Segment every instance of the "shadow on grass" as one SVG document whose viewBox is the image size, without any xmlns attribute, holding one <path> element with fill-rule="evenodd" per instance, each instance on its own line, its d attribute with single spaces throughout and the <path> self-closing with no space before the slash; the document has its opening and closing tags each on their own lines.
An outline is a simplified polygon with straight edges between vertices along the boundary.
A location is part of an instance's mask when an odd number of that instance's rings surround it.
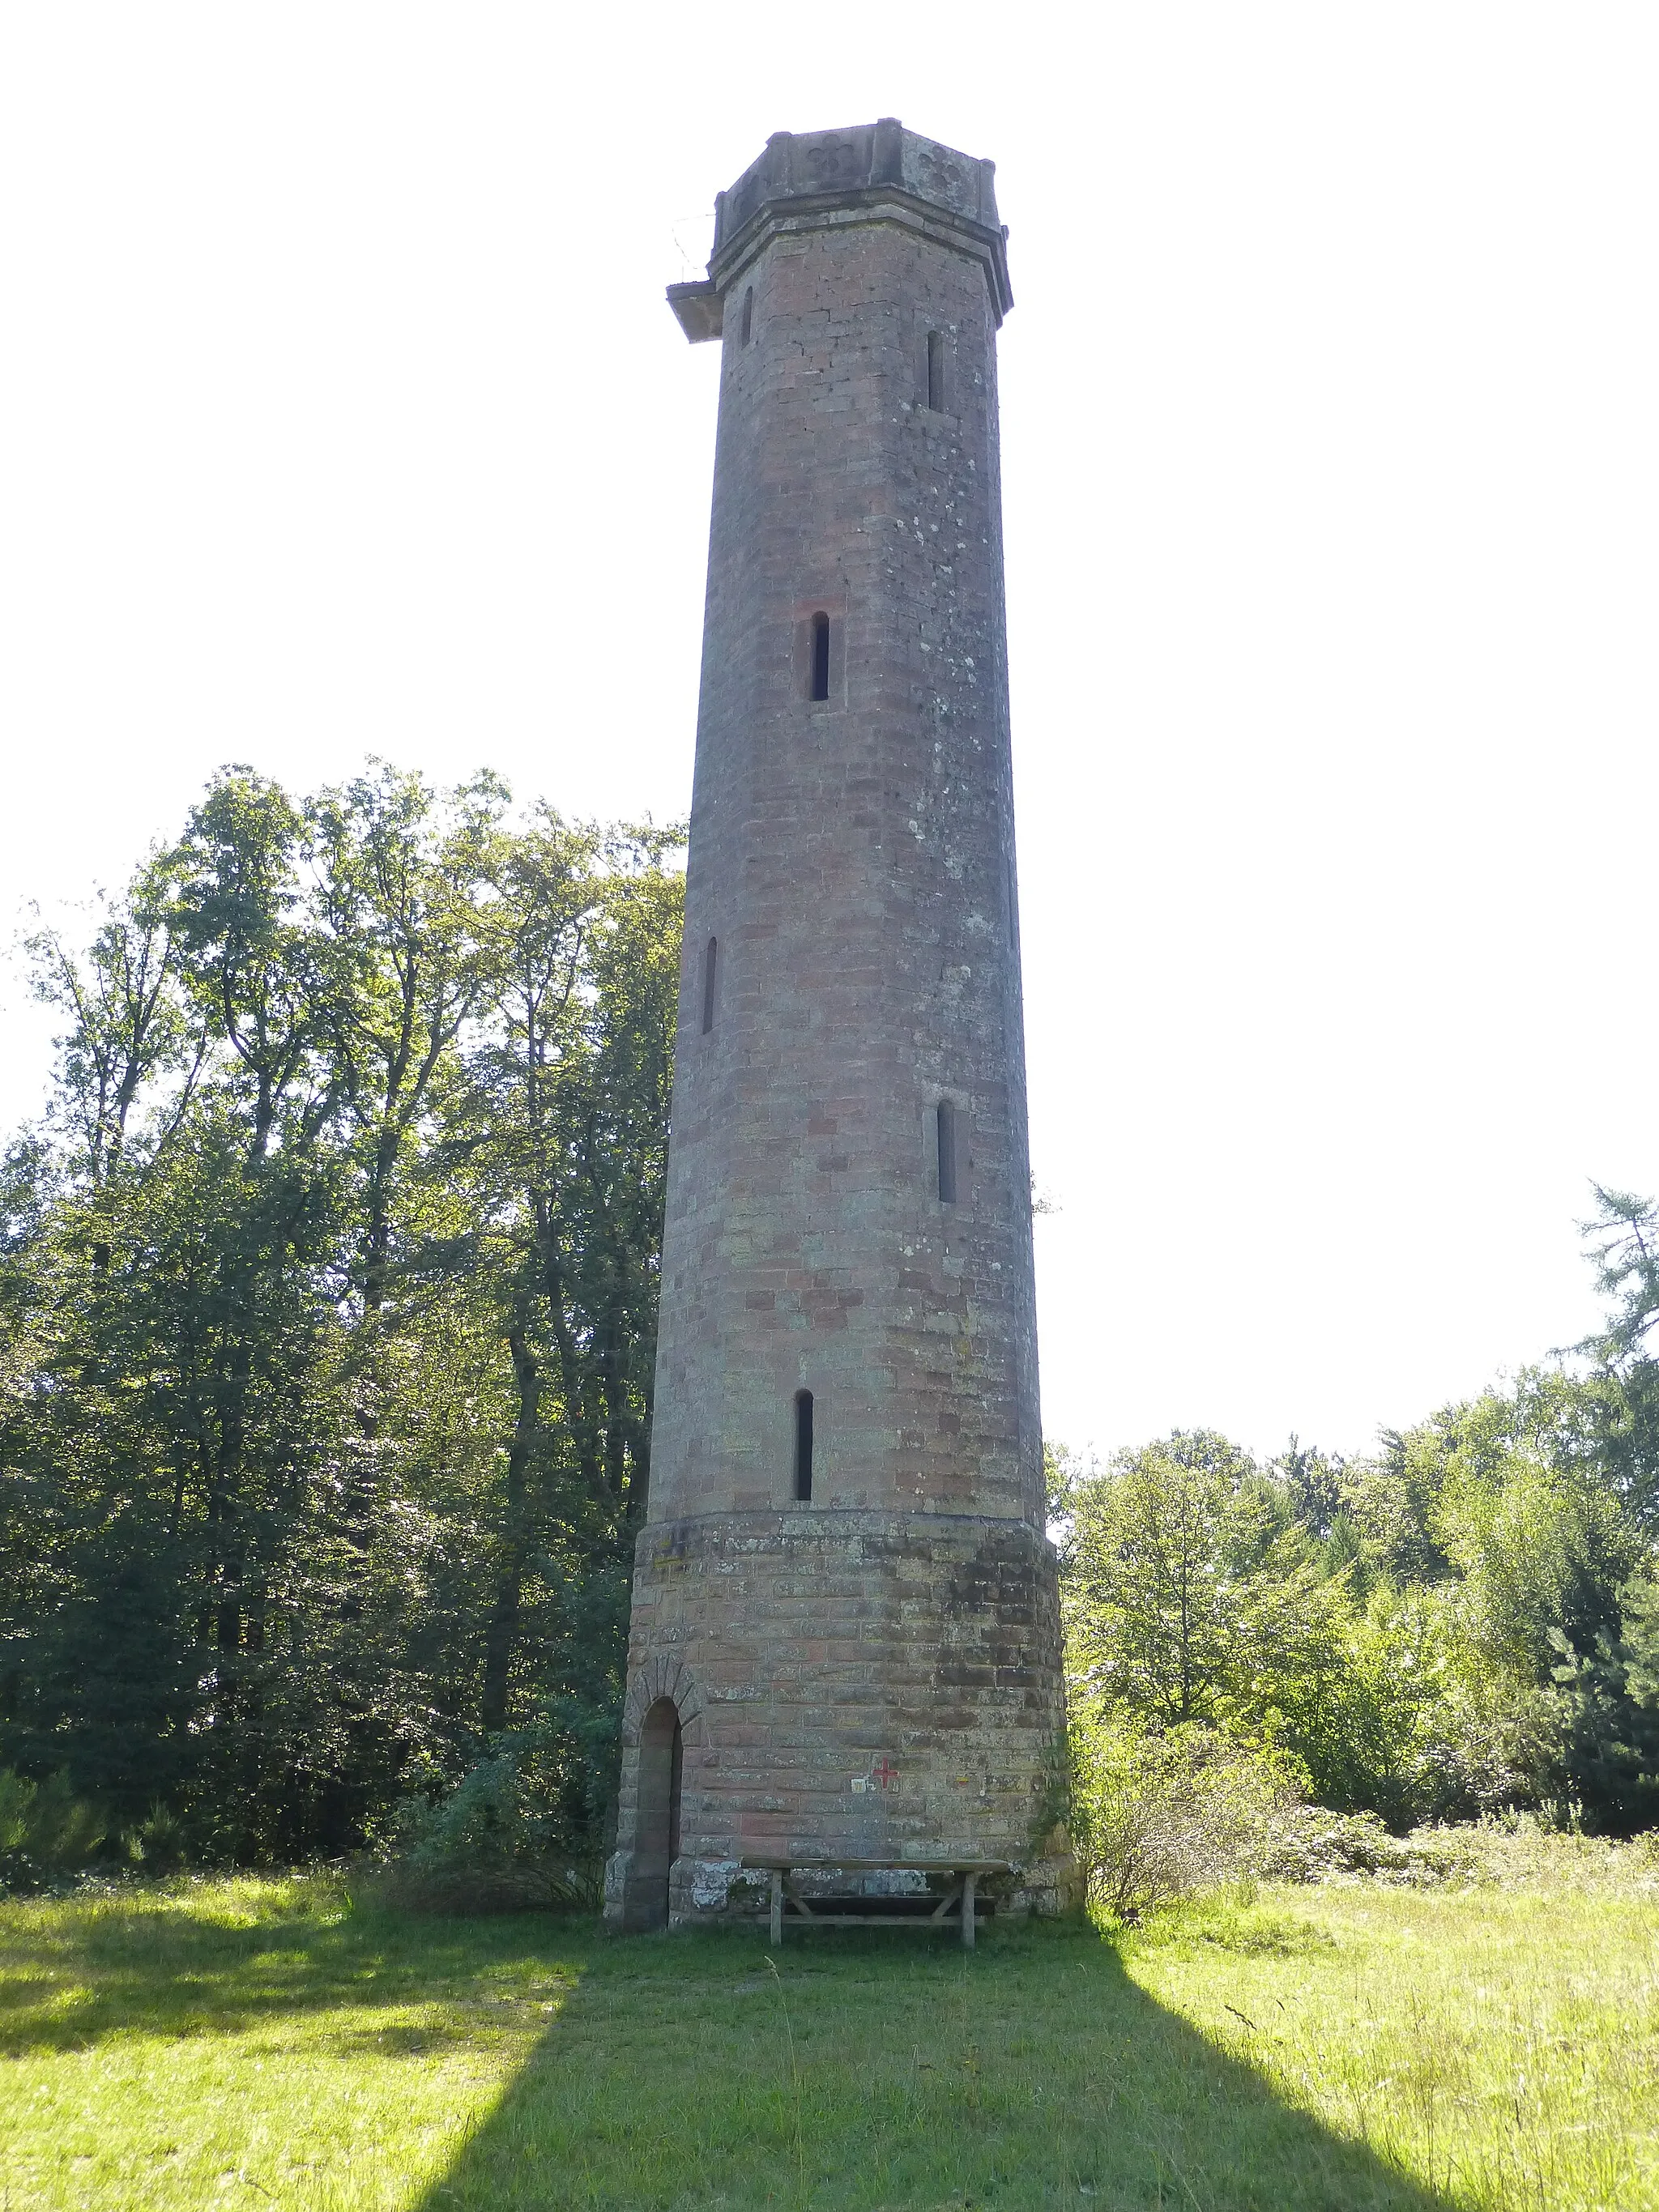
<svg viewBox="0 0 1659 2212">
<path fill-rule="evenodd" d="M 1182 2208 L 1197 2212 L 1444 2212 L 1448 2203 L 1276 2098 L 1260 2078 L 1135 1987 L 1114 1947 L 1085 1928 L 995 1929 L 971 1959 L 954 1945 L 853 1931 L 791 1941 L 771 1969 L 757 1939 L 696 1934 L 618 1940 L 571 1928 L 559 1951 L 577 1986 L 495 2111 L 411 2212 L 544 2212 L 546 2208 Z"/>
<path fill-rule="evenodd" d="M 408 2212 L 542 2212 L 550 2208 L 811 2208 L 811 2212 L 945 2207 L 1187 2208 L 1188 2212 L 1433 2212 L 1448 2203 L 1283 2102 L 1258 2075 L 1138 1989 L 1113 1946 L 1082 1927 L 994 1928 L 971 1958 L 953 1943 L 874 1930 L 792 1937 L 770 1967 L 761 1940 L 736 1934 L 610 1939 L 595 1924 L 532 1916 L 453 1922 L 351 1911 L 342 1895 L 315 1887 L 246 1913 L 183 1894 L 73 1905 L 0 1923 L 0 2053 L 88 2049 L 118 2033 L 178 2039 L 269 2027 L 331 2054 L 340 2065 L 468 2045 L 520 2065 L 501 2100 Z"/>
<path fill-rule="evenodd" d="M 234 2033 L 253 2026 L 304 2021 L 314 2027 L 331 2011 L 450 2006 L 444 2020 L 375 2030 L 357 2020 L 330 2039 L 343 2056 L 361 2048 L 416 2051 L 471 2040 L 473 2016 L 489 2014 L 498 2001 L 481 1992 L 480 1975 L 541 1965 L 548 1954 L 548 1923 L 525 1918 L 417 1923 L 372 1911 L 354 1911 L 342 1893 L 331 1899 L 312 1888 L 287 1910 L 279 1904 L 252 1921 L 194 1905 L 187 1893 L 85 1902 L 76 1899 L 38 1917 L 0 1924 L 0 2056 L 91 2049 L 115 2033 L 172 2038 Z"/>
</svg>

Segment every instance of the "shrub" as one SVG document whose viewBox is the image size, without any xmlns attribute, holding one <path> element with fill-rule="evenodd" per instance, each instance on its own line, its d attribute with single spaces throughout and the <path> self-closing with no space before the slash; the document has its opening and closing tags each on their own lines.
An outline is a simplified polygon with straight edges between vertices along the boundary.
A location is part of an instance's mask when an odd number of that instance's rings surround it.
<svg viewBox="0 0 1659 2212">
<path fill-rule="evenodd" d="M 1267 1862 L 1301 1794 L 1294 1765 L 1280 1755 L 1249 1750 L 1214 1730 L 1192 1725 L 1156 1735 L 1085 1723 L 1073 1731 L 1073 1838 L 1091 1904 L 1125 1921 L 1205 1886 L 1258 1873 Z"/>
<path fill-rule="evenodd" d="M 38 1888 L 72 1874 L 86 1864 L 104 1838 L 106 1825 L 94 1807 L 75 1796 L 65 1775 L 58 1773 L 40 1784 L 8 1769 L 0 1769 L 0 1888 L 25 1891 Z"/>
<path fill-rule="evenodd" d="M 157 1803 L 140 1824 L 124 1837 L 126 1852 L 133 1865 L 146 1875 L 160 1875 L 176 1872 L 186 1859 L 185 1823 L 166 1806 Z"/>
<path fill-rule="evenodd" d="M 529 1736 L 509 1744 L 474 1767 L 448 1796 L 436 1803 L 406 1802 L 392 1826 L 380 1880 L 389 1900 L 410 1909 L 441 1912 L 493 1912 L 526 1909 L 597 1910 L 603 1897 L 603 1860 L 597 1853 L 568 1849 L 562 1808 Z"/>
<path fill-rule="evenodd" d="M 1313 1883 L 1343 1875 L 1368 1876 L 1398 1886 L 1430 1887 L 1483 1880 L 1481 1856 L 1473 1844 L 1478 1832 L 1419 1827 L 1403 1838 L 1392 1833 L 1376 1814 L 1340 1814 L 1317 1804 L 1290 1807 L 1261 1860 L 1260 1872 L 1269 1879 Z"/>
</svg>

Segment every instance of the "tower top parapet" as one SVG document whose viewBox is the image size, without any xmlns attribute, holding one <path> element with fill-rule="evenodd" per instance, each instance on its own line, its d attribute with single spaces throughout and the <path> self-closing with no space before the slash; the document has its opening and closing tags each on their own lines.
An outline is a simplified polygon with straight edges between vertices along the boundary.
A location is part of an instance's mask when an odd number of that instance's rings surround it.
<svg viewBox="0 0 1659 2212">
<path fill-rule="evenodd" d="M 996 216 L 993 161 L 968 155 L 907 129 L 895 118 L 869 125 L 808 133 L 775 132 L 761 155 L 728 190 L 716 195 L 714 240 L 706 279 L 669 286 L 667 298 L 690 341 L 696 343 L 721 336 L 725 293 L 772 237 L 781 234 L 878 218 L 908 224 L 981 262 L 997 325 L 1013 304 L 1006 264 L 1006 231 Z"/>
</svg>

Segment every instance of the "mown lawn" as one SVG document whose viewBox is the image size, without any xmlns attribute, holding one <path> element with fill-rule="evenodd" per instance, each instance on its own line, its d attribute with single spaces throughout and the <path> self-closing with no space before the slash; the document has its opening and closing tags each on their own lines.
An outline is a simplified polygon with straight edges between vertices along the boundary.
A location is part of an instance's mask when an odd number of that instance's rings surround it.
<svg viewBox="0 0 1659 2212">
<path fill-rule="evenodd" d="M 331 1879 L 184 1881 L 158 1890 L 0 1905 L 0 2208 L 292 2207 L 357 2212 L 548 2212 L 549 2208 L 1027 2206 L 1218 2208 L 1659 2208 L 1659 1909 L 1641 1887 L 1570 1876 L 1523 1887 L 1428 1893 L 1365 1886 L 1264 1890 L 1253 1899 L 1195 1907 L 1113 1942 L 1085 1927 L 989 1929 L 972 1958 L 947 1942 L 864 1930 L 789 1940 L 773 1969 L 753 1936 L 609 1939 L 594 1925 L 537 1917 L 426 1922 L 359 1908 Z"/>
</svg>

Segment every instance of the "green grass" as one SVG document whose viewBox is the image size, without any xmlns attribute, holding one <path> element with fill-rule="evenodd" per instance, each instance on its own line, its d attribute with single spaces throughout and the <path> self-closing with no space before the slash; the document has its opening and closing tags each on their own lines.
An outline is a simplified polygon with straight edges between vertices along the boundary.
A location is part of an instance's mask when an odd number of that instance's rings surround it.
<svg viewBox="0 0 1659 2212">
<path fill-rule="evenodd" d="M 1516 1886 L 1429 1894 L 1356 1883 L 1195 1906 L 1116 1942 L 1081 1928 L 990 1929 L 975 1955 L 916 1936 L 861 1931 L 790 1939 L 772 1972 L 757 1937 L 700 1936 L 609 1940 L 592 1924 L 537 1918 L 427 1922 L 359 1909 L 331 1879 L 185 1881 L 161 1889 L 0 1905 L 0 2208 L 290 2207 L 356 2212 L 550 2212 L 550 2207 L 838 2207 L 1308 2208 L 1659 2208 L 1659 1914 L 1648 1891 L 1563 1858 Z"/>
</svg>

